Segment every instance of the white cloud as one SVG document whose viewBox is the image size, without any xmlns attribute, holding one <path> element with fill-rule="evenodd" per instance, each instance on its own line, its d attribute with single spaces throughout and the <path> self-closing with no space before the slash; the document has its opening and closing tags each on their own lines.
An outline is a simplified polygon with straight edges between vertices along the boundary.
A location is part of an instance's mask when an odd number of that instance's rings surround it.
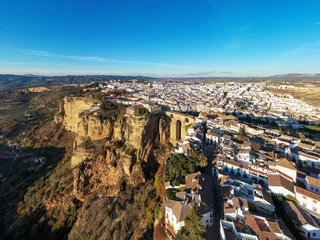
<svg viewBox="0 0 320 240">
<path fill-rule="evenodd" d="M 0 64 L 16 64 L 21 65 L 28 64 L 26 62 L 22 62 L 10 61 L 0 61 Z"/>
<path fill-rule="evenodd" d="M 48 57 L 67 58 L 65 59 L 82 60 L 88 61 L 105 62 L 121 64 L 131 64 L 148 65 L 158 67 L 178 68 L 195 69 L 204 69 L 199 67 L 182 65 L 172 64 L 163 63 L 149 62 L 144 62 L 130 61 L 113 59 L 105 58 L 94 56 L 89 56 L 69 55 L 64 55 L 51 53 L 46 51 L 42 51 L 26 49 L 20 49 L 20 51 L 24 54 L 39 56 Z"/>
<path fill-rule="evenodd" d="M 53 55 L 45 51 L 41 51 L 26 49 L 20 49 L 21 52 L 25 54 L 40 56 L 51 56 Z"/>
<path fill-rule="evenodd" d="M 311 43 L 301 44 L 301 45 L 296 47 L 296 48 L 290 50 L 283 53 L 283 55 L 287 56 L 298 55 L 311 55 L 320 53 L 320 42 L 313 42 Z"/>
</svg>

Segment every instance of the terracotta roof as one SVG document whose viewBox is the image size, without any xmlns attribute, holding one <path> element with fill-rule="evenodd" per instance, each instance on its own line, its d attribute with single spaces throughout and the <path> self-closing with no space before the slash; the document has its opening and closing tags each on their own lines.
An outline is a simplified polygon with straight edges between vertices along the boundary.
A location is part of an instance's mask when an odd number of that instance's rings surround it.
<svg viewBox="0 0 320 240">
<path fill-rule="evenodd" d="M 272 231 L 271 227 L 269 228 L 265 221 L 263 219 L 255 218 L 255 216 L 251 214 L 246 214 L 245 217 L 246 222 L 248 227 L 249 227 L 251 234 L 256 235 L 259 239 L 260 240 L 264 240 L 277 239 L 277 235 L 273 232 Z M 279 227 L 275 230 L 279 231 L 280 230 Z M 275 229 L 275 226 L 272 227 Z"/>
<path fill-rule="evenodd" d="M 251 214 L 246 214 L 245 217 L 246 222 L 249 228 L 251 233 L 255 235 L 259 235 L 257 234 L 261 232 L 261 231 L 253 215 Z"/>
<path fill-rule="evenodd" d="M 297 171 L 297 170 L 290 161 L 285 158 L 282 159 L 276 162 L 276 165 L 279 166 L 290 169 L 290 170 L 294 170 Z"/>
<path fill-rule="evenodd" d="M 268 232 L 264 231 L 258 234 L 258 236 L 259 240 L 264 240 L 277 239 L 277 235 L 275 233 L 271 232 Z"/>
<path fill-rule="evenodd" d="M 224 134 L 222 137 L 223 138 L 227 139 L 231 139 L 232 137 L 232 136 Z"/>
<path fill-rule="evenodd" d="M 265 220 L 263 219 L 256 219 L 258 218 L 255 219 L 259 227 L 260 231 L 269 231 L 269 226 L 267 225 Z"/>
<path fill-rule="evenodd" d="M 194 203 L 184 204 L 183 204 L 179 201 L 168 199 L 166 201 L 166 207 L 172 209 L 173 214 L 174 214 L 179 222 L 184 221 L 184 218 L 188 215 L 190 211 L 193 207 Z"/>
<path fill-rule="evenodd" d="M 309 158 L 311 159 L 318 160 L 319 158 L 319 156 L 308 154 L 310 153 L 305 153 L 301 151 L 298 151 L 298 154 Z"/>
<path fill-rule="evenodd" d="M 248 141 L 244 141 L 243 146 L 244 147 L 251 147 L 251 142 Z"/>
<path fill-rule="evenodd" d="M 221 137 L 221 135 L 216 133 L 210 132 L 208 132 L 205 134 L 217 137 Z"/>
<path fill-rule="evenodd" d="M 212 180 L 210 176 L 203 174 L 200 171 L 195 173 L 187 175 L 185 179 L 186 183 L 185 184 L 185 190 L 188 191 L 192 191 L 197 195 L 201 195 L 201 203 L 204 205 L 208 206 L 209 208 L 213 208 L 213 203 Z"/>
<path fill-rule="evenodd" d="M 231 165 L 239 167 L 242 167 L 242 164 L 241 163 L 234 160 L 225 159 L 224 162 Z"/>
<path fill-rule="evenodd" d="M 278 222 L 269 220 L 267 220 L 269 226 L 272 232 L 273 232 L 277 233 L 282 234 L 282 232 L 278 224 Z"/>
<path fill-rule="evenodd" d="M 294 183 L 285 178 L 278 174 L 269 174 L 268 177 L 268 182 L 269 186 L 283 187 L 290 191 L 290 192 L 294 193 Z"/>
<path fill-rule="evenodd" d="M 177 200 L 184 201 L 185 200 L 186 192 L 176 192 L 176 196 Z"/>
<path fill-rule="evenodd" d="M 296 192 L 300 194 L 304 195 L 310 198 L 314 199 L 318 201 L 320 201 L 320 195 L 317 194 L 307 190 L 300 187 L 296 186 Z"/>
<path fill-rule="evenodd" d="M 320 180 L 309 176 L 306 176 L 306 178 L 309 184 L 315 186 L 320 187 Z"/>
<path fill-rule="evenodd" d="M 277 172 L 282 176 L 286 178 L 291 181 L 293 181 L 293 178 L 285 173 L 277 169 L 276 172 Z"/>
<path fill-rule="evenodd" d="M 307 149 L 313 149 L 313 146 L 311 145 L 299 142 L 298 145 L 299 147 Z"/>
<path fill-rule="evenodd" d="M 302 212 L 304 210 L 295 205 L 293 202 L 289 201 L 284 201 L 283 204 L 285 211 L 291 218 L 296 221 L 299 226 L 302 226 L 306 224 L 314 225 L 312 220 L 311 217 L 311 216 L 306 215 L 305 211 L 304 213 Z"/>
<path fill-rule="evenodd" d="M 248 203 L 247 199 L 239 197 L 238 197 L 241 208 L 242 207 L 249 209 Z"/>
<path fill-rule="evenodd" d="M 245 154 L 250 154 L 250 150 L 240 150 L 238 154 L 240 155 Z"/>
<path fill-rule="evenodd" d="M 233 204 L 228 201 L 224 201 L 224 213 L 230 214 L 231 213 L 236 213 L 236 209 L 234 205 L 235 204 Z"/>
</svg>

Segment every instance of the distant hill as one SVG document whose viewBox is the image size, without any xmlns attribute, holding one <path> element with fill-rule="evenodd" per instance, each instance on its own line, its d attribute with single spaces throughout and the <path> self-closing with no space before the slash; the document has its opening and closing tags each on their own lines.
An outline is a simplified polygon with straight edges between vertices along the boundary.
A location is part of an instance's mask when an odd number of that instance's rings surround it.
<svg viewBox="0 0 320 240">
<path fill-rule="evenodd" d="M 274 76 L 266 77 L 270 79 L 285 80 L 316 80 L 320 80 L 320 73 L 313 74 L 309 74 L 291 73 L 287 73 L 289 74 L 272 75 Z"/>
<path fill-rule="evenodd" d="M 149 80 L 154 78 L 143 76 L 118 76 L 114 75 L 110 76 L 104 75 L 96 75 L 74 76 L 73 75 L 67 76 L 49 76 L 27 75 L 20 75 L 4 74 L 0 74 L 0 90 L 6 90 L 13 89 L 34 87 L 43 86 L 60 85 L 71 84 L 75 84 L 107 81 L 114 80 L 130 80 L 134 79 L 141 80 Z"/>
<path fill-rule="evenodd" d="M 44 86 L 87 83 L 96 82 L 101 82 L 113 80 L 130 80 L 134 79 L 141 80 L 166 81 L 193 81 L 197 82 L 202 81 L 250 81 L 273 80 L 279 80 L 277 81 L 286 80 L 298 81 L 307 80 L 320 80 L 320 73 L 316 74 L 310 74 L 288 73 L 290 74 L 275 75 L 267 77 L 202 77 L 162 78 L 155 78 L 147 76 L 129 76 L 107 75 L 85 75 L 79 76 L 75 75 L 63 76 L 44 76 L 28 74 L 26 75 L 0 74 L 0 91 L 4 90 Z"/>
</svg>

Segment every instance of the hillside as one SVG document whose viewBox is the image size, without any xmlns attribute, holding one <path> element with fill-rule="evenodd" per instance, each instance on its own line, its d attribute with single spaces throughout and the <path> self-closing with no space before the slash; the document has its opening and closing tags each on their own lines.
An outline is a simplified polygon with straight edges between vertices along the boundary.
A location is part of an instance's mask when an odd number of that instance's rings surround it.
<svg viewBox="0 0 320 240">
<path fill-rule="evenodd" d="M 320 74 L 303 74 L 294 73 L 290 74 L 275 75 L 266 77 L 195 77 L 191 75 L 190 77 L 169 77 L 157 78 L 145 76 L 134 76 L 100 75 L 59 76 L 48 76 L 24 75 L 0 74 L 0 90 L 18 89 L 27 88 L 50 86 L 55 86 L 73 84 L 79 84 L 95 82 L 101 82 L 113 80 L 119 80 L 124 81 L 136 79 L 137 80 L 167 81 L 180 81 L 197 82 L 220 81 L 289 81 L 293 81 L 297 82 L 302 81 L 320 81 Z M 36 92 L 40 89 L 35 89 Z"/>
<path fill-rule="evenodd" d="M 165 124 L 168 118 L 163 114 L 129 117 L 124 114 L 125 110 L 120 106 L 116 109 L 108 109 L 100 114 L 92 115 L 81 115 L 82 110 L 90 104 L 90 100 L 79 97 L 65 97 L 62 102 L 53 122 L 48 122 L 41 125 L 30 134 L 21 140 L 23 145 L 31 147 L 22 151 L 33 151 L 43 155 L 47 158 L 45 165 L 27 178 L 28 188 L 20 191 L 14 191 L 0 196 L 0 238 L 19 239 L 144 239 L 152 239 L 154 219 L 160 217 L 163 213 L 163 207 L 161 203 L 163 196 L 163 181 L 161 181 L 163 170 L 159 167 L 169 154 L 171 147 L 167 140 L 169 136 L 169 128 Z M 112 110 L 112 114 L 107 113 Z"/>
<path fill-rule="evenodd" d="M 17 89 L 33 87 L 58 85 L 77 84 L 86 83 L 107 81 L 114 80 L 130 80 L 134 79 L 141 80 L 148 80 L 153 78 L 141 76 L 116 76 L 96 75 L 74 76 L 47 76 L 25 75 L 18 75 L 4 74 L 0 74 L 0 90 Z"/>
</svg>

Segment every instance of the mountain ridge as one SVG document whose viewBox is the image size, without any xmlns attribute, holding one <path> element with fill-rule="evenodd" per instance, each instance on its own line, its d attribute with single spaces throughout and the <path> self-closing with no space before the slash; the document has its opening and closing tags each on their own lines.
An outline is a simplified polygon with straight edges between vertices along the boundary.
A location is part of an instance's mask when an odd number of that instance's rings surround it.
<svg viewBox="0 0 320 240">
<path fill-rule="evenodd" d="M 320 80 L 320 73 L 305 74 L 299 73 L 289 73 L 285 74 L 281 74 L 264 77 L 196 77 L 161 77 L 163 78 L 146 76 L 136 75 L 138 76 L 130 75 L 77 75 L 55 76 L 44 76 L 28 74 L 24 75 L 6 74 L 0 74 L 0 90 L 6 90 L 26 88 L 33 87 L 39 87 L 59 85 L 75 84 L 79 84 L 95 82 L 101 82 L 115 80 L 119 80 L 124 81 L 136 79 L 136 80 L 167 81 L 232 81 L 236 80 L 239 81 L 254 80 L 252 81 L 261 80 L 290 80 L 294 81 L 309 80 Z"/>
</svg>

